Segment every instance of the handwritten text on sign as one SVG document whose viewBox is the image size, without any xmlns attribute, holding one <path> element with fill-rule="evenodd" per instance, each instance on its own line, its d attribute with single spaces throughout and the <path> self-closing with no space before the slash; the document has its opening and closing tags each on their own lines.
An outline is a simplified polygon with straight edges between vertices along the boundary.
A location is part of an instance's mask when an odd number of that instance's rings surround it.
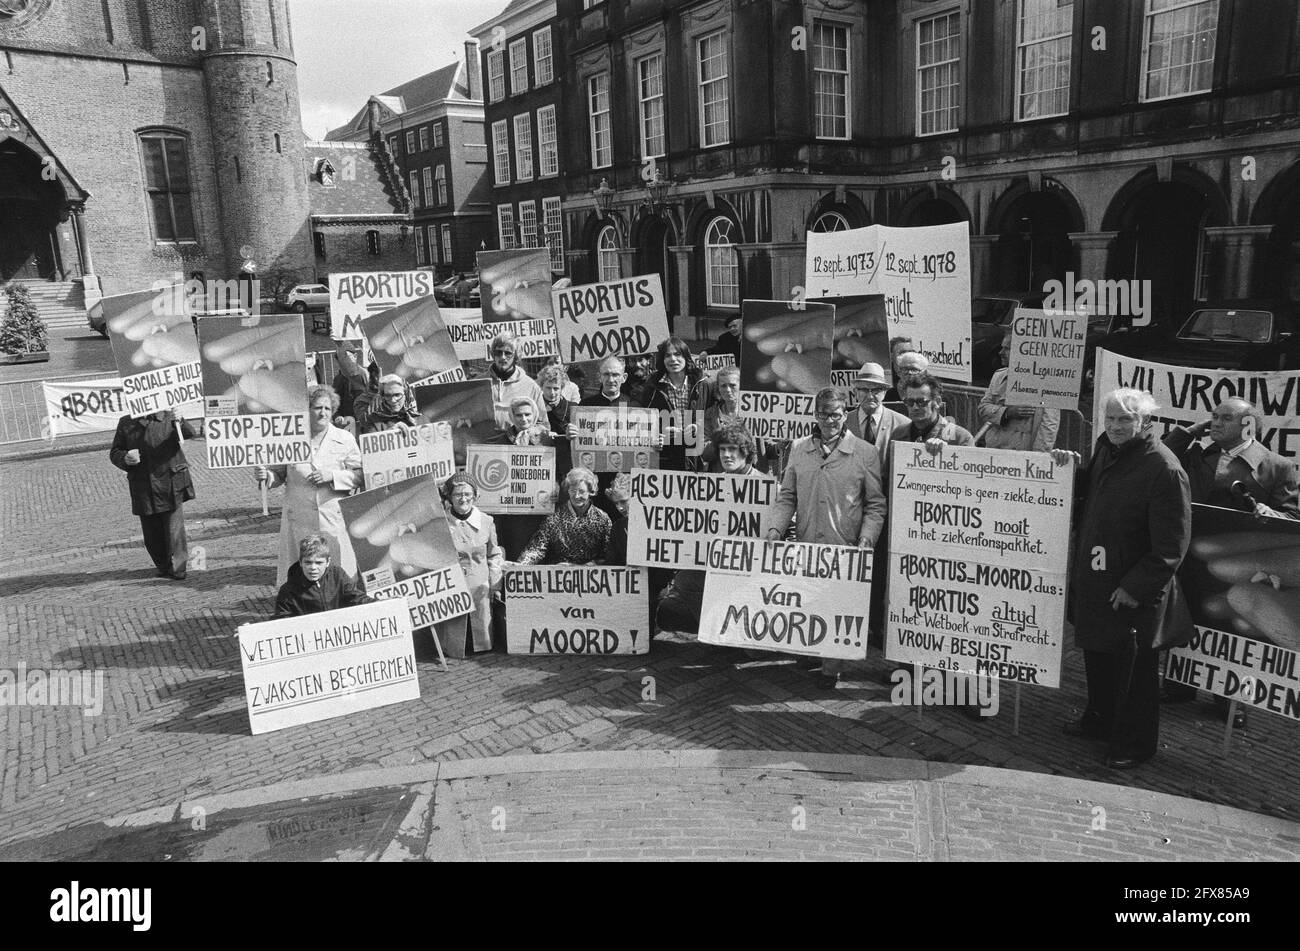
<svg viewBox="0 0 1300 951">
<path fill-rule="evenodd" d="M 365 482 L 368 487 L 373 488 L 430 473 L 439 485 L 455 471 L 451 425 L 446 420 L 413 427 L 400 426 L 384 431 L 361 434 L 359 438 Z"/>
<path fill-rule="evenodd" d="M 418 698 L 419 688 L 413 652 L 412 629 L 405 605 L 396 601 L 381 601 L 370 604 L 241 626 L 238 631 L 242 669 L 251 730 L 254 735 Z"/>
<path fill-rule="evenodd" d="M 311 448 L 305 414 L 260 414 L 233 416 L 209 416 L 203 421 L 209 468 L 232 468 L 307 463 L 311 461 Z"/>
<path fill-rule="evenodd" d="M 413 271 L 381 272 L 335 273 L 329 276 L 329 309 L 331 324 L 331 336 L 335 339 L 363 339 L 360 321 L 366 317 L 422 297 L 432 297 L 434 292 L 434 274 L 430 271 Z"/>
<path fill-rule="evenodd" d="M 1014 313 L 1011 328 L 1011 346 L 1007 393 L 1007 404 L 1019 406 L 1042 406 L 1061 409 L 1077 409 L 1083 374 L 1087 314 L 1046 315 L 1042 310 L 1019 308 Z"/>
<path fill-rule="evenodd" d="M 814 415 L 815 396 L 797 393 L 782 393 L 742 390 L 739 397 L 739 415 L 743 418 L 745 426 L 756 439 L 791 441 L 810 435 L 816 426 Z"/>
<path fill-rule="evenodd" d="M 485 323 L 480 312 L 471 310 L 450 311 L 444 310 L 443 315 L 458 359 L 463 361 L 490 360 L 490 343 L 497 334 L 509 333 L 515 336 L 515 355 L 518 360 L 549 357 L 559 355 L 559 346 L 554 322 L 551 318 Z"/>
<path fill-rule="evenodd" d="M 669 335 L 661 278 L 657 273 L 617 281 L 575 286 L 552 290 L 552 310 L 560 342 L 562 359 L 567 363 L 602 359 L 611 356 L 648 353 L 659 342 Z"/>
<path fill-rule="evenodd" d="M 470 445 L 467 451 L 467 472 L 480 489 L 476 505 L 483 511 L 490 514 L 551 514 L 555 509 L 556 477 L 556 452 L 555 447 L 499 445 Z"/>
<path fill-rule="evenodd" d="M 922 444 L 896 443 L 892 455 L 890 566 L 886 658 L 933 668 L 987 674 L 998 678 L 1055 687 L 1059 684 L 1073 468 L 1055 466 L 1047 456 L 1026 451 L 945 447 L 941 454 L 932 457 Z"/>
<path fill-rule="evenodd" d="M 864 659 L 867 651 L 867 622 L 871 592 L 872 553 L 868 550 L 842 546 L 718 538 L 710 547 L 699 636 L 702 643 L 768 650 L 839 659 Z"/>
<path fill-rule="evenodd" d="M 632 493 L 633 499 L 629 512 L 628 563 L 651 567 L 702 570 L 707 568 L 709 543 L 716 537 L 759 537 L 762 515 L 775 500 L 779 484 L 771 478 L 755 475 L 742 476 L 636 469 L 633 473 Z"/>
<path fill-rule="evenodd" d="M 575 654 L 582 655 L 643 654 L 649 651 L 647 575 L 644 568 L 564 566 L 540 566 L 532 567 L 507 567 L 504 576 L 508 654 Z"/>
</svg>

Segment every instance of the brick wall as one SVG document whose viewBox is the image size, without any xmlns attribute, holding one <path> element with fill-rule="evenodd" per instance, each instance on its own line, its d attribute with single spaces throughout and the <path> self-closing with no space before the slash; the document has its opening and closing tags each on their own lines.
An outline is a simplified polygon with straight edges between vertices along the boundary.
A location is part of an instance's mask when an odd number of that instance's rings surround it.
<svg viewBox="0 0 1300 951">
<path fill-rule="evenodd" d="M 416 267 L 415 245 L 416 239 L 413 230 L 408 236 L 404 248 L 400 241 L 400 225 L 336 226 L 324 225 L 319 230 L 325 235 L 326 257 L 313 257 L 310 270 L 317 280 L 324 282 L 329 273 L 389 270 L 410 270 Z M 380 255 L 369 254 L 366 231 L 377 229 L 380 233 Z"/>
</svg>

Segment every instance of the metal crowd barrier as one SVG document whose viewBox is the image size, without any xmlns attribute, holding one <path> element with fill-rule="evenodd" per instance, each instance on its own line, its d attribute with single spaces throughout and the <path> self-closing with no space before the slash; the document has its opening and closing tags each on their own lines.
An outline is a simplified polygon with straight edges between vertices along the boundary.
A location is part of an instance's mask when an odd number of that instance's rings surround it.
<svg viewBox="0 0 1300 951">
<path fill-rule="evenodd" d="M 26 442 L 47 440 L 47 436 L 41 429 L 47 416 L 42 383 L 61 383 L 117 376 L 114 370 L 107 370 L 54 379 L 5 382 L 0 382 L 0 445 Z"/>
</svg>

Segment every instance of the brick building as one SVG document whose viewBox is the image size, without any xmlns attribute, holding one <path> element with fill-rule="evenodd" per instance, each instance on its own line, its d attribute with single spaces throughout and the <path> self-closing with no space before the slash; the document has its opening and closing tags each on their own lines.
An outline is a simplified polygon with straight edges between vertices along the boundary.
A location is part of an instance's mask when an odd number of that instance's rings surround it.
<svg viewBox="0 0 1300 951">
<path fill-rule="evenodd" d="M 575 281 L 648 271 L 663 273 L 675 313 L 722 316 L 746 298 L 783 297 L 802 281 L 805 231 L 881 224 L 906 225 L 970 221 L 975 289 L 1028 289 L 1072 270 L 1078 277 L 1151 279 L 1158 317 L 1178 314 L 1193 298 L 1281 293 L 1300 298 L 1300 6 L 1289 0 L 952 0 L 786 0 L 558 0 L 553 43 L 564 51 L 559 135 L 567 245 Z M 668 185 L 647 189 L 643 169 L 651 156 Z M 605 179 L 612 190 L 607 214 L 598 213 L 595 193 Z"/>
<path fill-rule="evenodd" d="M 466 43 L 466 65 L 456 62 L 371 97 L 347 124 L 326 134 L 327 141 L 378 142 L 378 147 L 395 162 L 411 201 L 414 230 L 415 265 L 434 267 L 440 276 L 475 268 L 475 253 L 492 238 L 491 213 L 486 174 L 488 160 L 477 68 L 478 52 L 472 43 Z"/>
</svg>

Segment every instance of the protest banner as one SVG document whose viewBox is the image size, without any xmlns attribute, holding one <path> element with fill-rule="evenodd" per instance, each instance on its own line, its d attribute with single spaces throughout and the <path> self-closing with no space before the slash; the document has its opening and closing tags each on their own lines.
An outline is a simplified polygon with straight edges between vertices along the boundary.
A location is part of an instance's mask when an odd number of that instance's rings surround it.
<svg viewBox="0 0 1300 951">
<path fill-rule="evenodd" d="M 333 273 L 328 278 L 331 336 L 334 340 L 363 338 L 361 321 L 366 317 L 421 298 L 433 298 L 436 275 L 430 270 L 388 271 Z"/>
<path fill-rule="evenodd" d="M 198 326 L 202 374 L 202 395 L 205 414 L 204 427 L 209 466 L 215 469 L 307 463 L 311 461 L 305 369 L 305 343 L 302 315 L 285 314 L 248 317 L 218 316 L 200 318 Z"/>
<path fill-rule="evenodd" d="M 1256 406 L 1263 418 L 1263 426 L 1254 436 L 1267 448 L 1291 460 L 1300 468 L 1300 370 L 1278 371 L 1216 370 L 1171 366 L 1119 355 L 1098 349 L 1094 385 L 1093 432 L 1095 436 L 1104 432 L 1104 398 L 1116 388 L 1131 387 L 1152 393 L 1159 407 L 1153 417 L 1157 432 L 1163 436 L 1175 425 L 1190 426 L 1210 418 L 1213 408 L 1229 397 L 1242 397 Z"/>
<path fill-rule="evenodd" d="M 404 605 L 398 601 L 380 601 L 341 609 L 242 625 L 238 629 L 241 665 L 251 733 L 255 735 L 420 698 L 410 619 Z"/>
<path fill-rule="evenodd" d="M 1300 720 L 1300 540 L 1300 522 L 1276 517 L 1257 518 L 1251 513 L 1197 504 L 1193 505 L 1192 542 L 1178 574 L 1195 630 L 1189 645 L 1170 650 L 1167 678 L 1294 720 Z"/>
<path fill-rule="evenodd" d="M 127 411 L 120 377 L 107 378 L 69 382 L 41 383 L 46 409 L 46 425 L 42 427 L 44 435 L 53 438 L 62 435 L 76 435 L 115 430 L 119 419 Z"/>
<path fill-rule="evenodd" d="M 1047 454 L 1024 451 L 945 446 L 940 454 L 931 455 L 922 443 L 894 442 L 891 447 L 889 566 L 885 658 L 942 670 L 991 675 L 999 680 L 1059 687 L 1074 467 L 1058 467 Z"/>
<path fill-rule="evenodd" d="M 545 319 L 551 317 L 551 296 L 552 276 L 549 251 L 545 248 L 477 252 L 476 259 L 480 280 L 480 302 L 483 322 L 488 324 L 507 321 Z"/>
<path fill-rule="evenodd" d="M 647 353 L 670 335 L 660 274 L 647 274 L 614 281 L 573 286 L 552 290 L 552 305 L 563 361 L 567 363 L 598 360 L 608 357 Z"/>
<path fill-rule="evenodd" d="M 487 379 L 453 383 L 417 386 L 414 390 L 418 411 L 427 422 L 444 422 L 450 425 L 455 465 L 459 468 L 466 466 L 467 448 L 471 443 L 487 443 L 497 434 L 498 428 L 491 383 Z"/>
<path fill-rule="evenodd" d="M 716 538 L 710 545 L 698 641 L 704 643 L 850 660 L 866 658 L 873 552 L 855 547 L 752 539 Z"/>
<path fill-rule="evenodd" d="M 717 372 L 724 368 L 737 366 L 736 358 L 731 354 L 702 354 L 693 357 L 696 364 L 710 381 L 716 379 Z"/>
<path fill-rule="evenodd" d="M 892 372 L 883 294 L 870 296 L 841 298 L 826 302 L 835 304 L 832 364 L 829 384 L 846 390 L 849 400 L 846 410 L 852 411 L 859 405 L 854 385 L 859 371 L 866 362 L 878 363 L 885 370 L 887 380 Z"/>
<path fill-rule="evenodd" d="M 479 489 L 476 505 L 484 512 L 490 514 L 549 514 L 554 512 L 556 500 L 556 451 L 553 446 L 471 445 L 467 451 L 467 473 L 475 482 Z"/>
<path fill-rule="evenodd" d="M 115 363 L 121 382 L 126 413 L 136 418 L 168 410 L 175 411 L 202 398 L 198 344 L 183 285 L 177 284 L 103 298 L 101 303 Z"/>
<path fill-rule="evenodd" d="M 597 472 L 630 472 L 635 468 L 656 468 L 659 463 L 659 451 L 655 447 L 660 435 L 658 411 L 621 404 L 607 407 L 572 406 L 570 422 L 577 427 L 577 435 L 571 441 L 572 458 L 575 465 Z"/>
<path fill-rule="evenodd" d="M 473 603 L 446 520 L 443 504 L 433 479 L 426 475 L 376 488 L 338 500 L 352 542 L 365 592 L 376 599 L 402 598 L 408 604 L 411 628 L 416 629 L 471 612 Z"/>
<path fill-rule="evenodd" d="M 903 229 L 878 225 L 844 231 L 807 234 L 805 295 L 809 300 L 882 294 L 889 337 L 908 336 L 926 356 L 935 375 L 961 382 L 971 382 L 971 340 L 969 223 L 956 223 Z"/>
<path fill-rule="evenodd" d="M 1011 346 L 1007 385 L 1007 404 L 1019 406 L 1040 406 L 1077 411 L 1083 378 L 1083 367 L 1086 348 L 1085 341 L 1088 319 L 1086 314 L 1047 314 L 1040 309 L 1016 308 L 1010 330 Z"/>
<path fill-rule="evenodd" d="M 497 334 L 507 332 L 515 336 L 516 360 L 544 358 L 560 355 L 554 320 L 550 318 L 485 323 L 480 312 L 462 310 L 450 313 L 444 310 L 448 332 L 458 358 L 461 362 L 491 360 L 490 343 Z"/>
<path fill-rule="evenodd" d="M 741 306 L 743 328 L 741 345 L 739 412 L 755 439 L 791 440 L 810 434 L 815 426 L 813 398 L 819 390 L 830 385 L 835 314 L 835 305 L 797 301 L 743 300 Z"/>
<path fill-rule="evenodd" d="M 361 331 L 368 342 L 382 374 L 399 376 L 404 382 L 414 385 L 436 378 L 440 382 L 455 382 L 465 378 L 448 331 L 433 297 L 429 295 L 365 317 L 360 322 Z"/>
<path fill-rule="evenodd" d="M 741 475 L 692 473 L 635 468 L 632 474 L 632 502 L 629 509 L 627 563 L 658 568 L 705 570 L 708 563 L 708 546 L 715 537 L 759 538 L 763 514 L 775 502 L 779 485 L 777 481 L 761 474 Z"/>
<path fill-rule="evenodd" d="M 441 485 L 455 470 L 451 425 L 445 421 L 412 427 L 400 426 L 388 430 L 361 434 L 358 438 L 366 487 L 374 488 L 423 475 L 431 475 L 436 485 Z"/>
<path fill-rule="evenodd" d="M 597 655 L 646 654 L 649 648 L 647 571 L 638 567 L 590 566 L 506 566 L 503 581 L 508 654 L 548 655 L 553 654 Z"/>
</svg>

